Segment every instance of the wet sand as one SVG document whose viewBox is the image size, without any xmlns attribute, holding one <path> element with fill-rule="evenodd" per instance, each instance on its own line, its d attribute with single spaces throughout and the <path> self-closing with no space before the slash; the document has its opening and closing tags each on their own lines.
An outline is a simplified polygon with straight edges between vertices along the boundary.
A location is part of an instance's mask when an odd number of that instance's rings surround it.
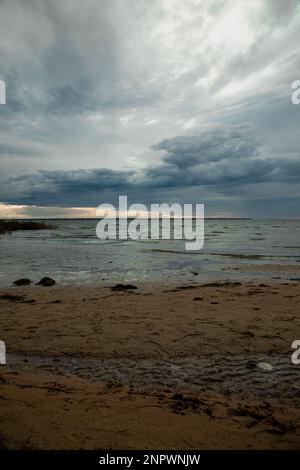
<svg viewBox="0 0 300 470">
<path fill-rule="evenodd" d="M 291 274 L 300 279 L 300 264 L 295 265 L 290 264 L 286 265 L 282 264 L 265 264 L 267 263 L 259 264 L 247 264 L 245 265 L 229 266 L 223 270 L 230 271 L 236 271 L 254 273 L 252 272 L 263 273 L 272 273 L 276 274 L 278 273 L 285 276 Z"/>
<path fill-rule="evenodd" d="M 223 448 L 256 449 L 300 449 L 300 367 L 291 364 L 292 342 L 300 337 L 300 283 L 287 280 L 261 283 L 246 283 L 230 282 L 183 286 L 137 285 L 138 289 L 120 292 L 101 287 L 21 287 L 0 290 L 0 338 L 7 343 L 7 366 L 0 365 L 0 410 L 1 430 L 0 447 L 16 449 L 25 448 L 51 449 L 56 448 L 167 449 L 216 449 Z"/>
</svg>

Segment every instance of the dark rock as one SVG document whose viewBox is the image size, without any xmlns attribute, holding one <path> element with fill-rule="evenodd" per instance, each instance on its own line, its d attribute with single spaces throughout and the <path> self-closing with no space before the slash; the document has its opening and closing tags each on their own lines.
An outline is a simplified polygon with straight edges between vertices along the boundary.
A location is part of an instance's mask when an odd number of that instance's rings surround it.
<svg viewBox="0 0 300 470">
<path fill-rule="evenodd" d="M 181 401 L 183 399 L 183 395 L 179 393 L 175 393 L 172 397 L 173 400 L 176 400 Z"/>
<path fill-rule="evenodd" d="M 41 222 L 32 221 L 10 220 L 0 220 L 0 234 L 11 233 L 9 232 L 20 230 L 34 230 L 51 229 L 51 230 L 55 228 L 55 226 L 46 224 Z"/>
<path fill-rule="evenodd" d="M 257 363 L 253 360 L 248 360 L 245 365 L 246 365 L 246 368 L 252 370 L 256 369 L 257 367 Z"/>
<path fill-rule="evenodd" d="M 19 286 L 28 285 L 29 285 L 33 282 L 28 278 L 22 278 L 20 279 L 19 279 L 13 282 L 13 285 Z"/>
<path fill-rule="evenodd" d="M 117 284 L 110 289 L 113 291 L 123 291 L 137 289 L 137 286 L 130 284 L 119 284 L 121 283 Z"/>
<path fill-rule="evenodd" d="M 53 278 L 47 277 L 43 277 L 37 284 L 37 285 L 48 286 L 52 286 L 56 284 L 55 280 L 51 279 Z"/>
<path fill-rule="evenodd" d="M 243 336 L 245 336 L 251 338 L 255 337 L 255 334 L 251 331 L 244 331 L 246 332 L 242 332 Z"/>
</svg>

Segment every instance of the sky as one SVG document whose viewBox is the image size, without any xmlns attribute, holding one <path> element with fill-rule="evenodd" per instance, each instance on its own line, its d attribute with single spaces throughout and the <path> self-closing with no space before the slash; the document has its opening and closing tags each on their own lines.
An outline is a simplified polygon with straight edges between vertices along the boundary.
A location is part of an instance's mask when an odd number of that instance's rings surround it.
<svg viewBox="0 0 300 470">
<path fill-rule="evenodd" d="M 105 203 L 117 204 L 119 195 L 127 195 L 129 203 L 204 203 L 206 216 L 215 217 L 299 217 L 300 195 L 300 106 L 291 102 L 291 83 L 300 78 L 300 0 L 84 0 L 0 0 L 0 79 L 6 83 L 6 105 L 0 104 L 0 217 L 94 217 L 96 206 Z"/>
</svg>

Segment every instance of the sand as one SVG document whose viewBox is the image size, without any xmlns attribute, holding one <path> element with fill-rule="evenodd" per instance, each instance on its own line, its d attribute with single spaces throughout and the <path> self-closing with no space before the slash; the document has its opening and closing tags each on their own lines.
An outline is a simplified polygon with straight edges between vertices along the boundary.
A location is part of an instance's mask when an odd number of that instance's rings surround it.
<svg viewBox="0 0 300 470">
<path fill-rule="evenodd" d="M 0 365 L 0 447 L 8 449 L 105 449 L 300 449 L 300 367 L 291 364 L 292 342 L 300 337 L 300 317 L 299 313 L 300 283 L 289 281 L 239 283 L 231 282 L 184 286 L 137 285 L 138 289 L 121 292 L 102 287 L 47 287 L 27 286 L 0 290 L 0 339 L 7 343 L 7 365 Z M 265 370 L 261 363 L 271 364 L 271 370 Z"/>
</svg>

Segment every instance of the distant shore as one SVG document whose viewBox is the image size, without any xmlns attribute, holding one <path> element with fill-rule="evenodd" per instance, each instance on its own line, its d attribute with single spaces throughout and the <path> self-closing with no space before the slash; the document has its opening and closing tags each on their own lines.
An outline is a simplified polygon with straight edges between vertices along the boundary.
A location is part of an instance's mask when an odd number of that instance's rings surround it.
<svg viewBox="0 0 300 470">
<path fill-rule="evenodd" d="M 0 219 L 0 234 L 10 233 L 10 232 L 22 230 L 47 230 L 45 229 L 51 230 L 55 228 L 55 226 L 51 224 L 47 224 L 43 222 L 40 222 L 32 220 L 18 220 Z"/>
<path fill-rule="evenodd" d="M 182 449 L 254 448 L 283 449 L 300 448 L 300 418 L 299 369 L 291 363 L 291 344 L 300 334 L 299 302 L 300 298 L 300 282 L 282 281 L 264 282 L 218 282 L 194 285 L 162 287 L 156 284 L 137 284 L 137 288 L 63 287 L 48 287 L 26 286 L 0 290 L 0 323 L 1 339 L 5 341 L 8 353 L 6 366 L 0 366 L 1 402 L 0 411 L 2 447 L 9 449 L 24 448 L 92 448 L 131 449 L 135 448 Z"/>
</svg>

